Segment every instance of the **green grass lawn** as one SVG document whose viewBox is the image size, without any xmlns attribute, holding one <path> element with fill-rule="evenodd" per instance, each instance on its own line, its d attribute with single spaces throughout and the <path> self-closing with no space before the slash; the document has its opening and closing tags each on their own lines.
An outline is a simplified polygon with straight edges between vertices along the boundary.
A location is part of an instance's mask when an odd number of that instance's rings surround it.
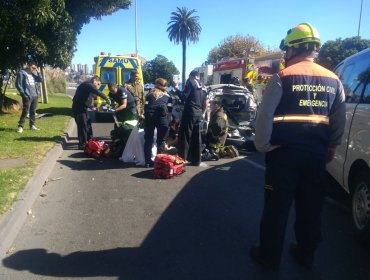
<svg viewBox="0 0 370 280">
<path fill-rule="evenodd" d="M 65 129 L 71 117 L 71 99 L 65 95 L 56 95 L 48 97 L 48 104 L 38 103 L 37 114 L 48 113 L 52 115 L 36 119 L 36 126 L 40 128 L 40 131 L 33 131 L 29 130 L 28 118 L 26 121 L 24 132 L 20 134 L 16 132 L 21 112 L 14 114 L 0 114 L 0 160 L 13 159 L 25 159 L 25 164 L 20 167 L 10 168 L 0 168 L 0 214 L 2 214 L 10 208 L 12 204 L 17 198 L 18 193 L 23 189 L 33 174 L 37 166 L 45 156 L 56 144 L 64 134 Z M 10 94 L 8 97 L 21 101 L 20 97 Z"/>
</svg>

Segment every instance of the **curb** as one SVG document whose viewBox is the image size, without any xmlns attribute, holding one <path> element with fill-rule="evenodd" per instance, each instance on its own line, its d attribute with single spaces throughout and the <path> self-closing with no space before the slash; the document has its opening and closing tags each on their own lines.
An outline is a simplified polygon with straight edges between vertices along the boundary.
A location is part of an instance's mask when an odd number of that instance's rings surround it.
<svg viewBox="0 0 370 280">
<path fill-rule="evenodd" d="M 26 185 L 23 191 L 19 194 L 17 199 L 10 210 L 9 210 L 0 217 L 0 260 L 7 256 L 7 253 L 18 234 L 19 231 L 23 225 L 28 215 L 27 213 L 32 207 L 36 199 L 39 195 L 47 179 L 54 167 L 57 160 L 61 155 L 63 151 L 63 147 L 67 142 L 75 126 L 74 118 L 71 118 L 66 129 L 63 137 L 61 143 L 57 143 L 55 147 L 50 150 L 40 164 L 35 170 L 31 178 Z"/>
</svg>

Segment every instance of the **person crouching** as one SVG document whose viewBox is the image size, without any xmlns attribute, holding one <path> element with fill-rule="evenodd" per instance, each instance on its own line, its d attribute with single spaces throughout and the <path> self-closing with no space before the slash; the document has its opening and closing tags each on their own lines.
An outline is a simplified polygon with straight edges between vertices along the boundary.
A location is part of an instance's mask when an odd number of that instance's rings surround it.
<svg viewBox="0 0 370 280">
<path fill-rule="evenodd" d="M 172 110 L 172 99 L 167 92 L 167 80 L 158 77 L 155 81 L 155 87 L 147 94 L 145 98 L 144 109 L 144 146 L 145 166 L 149 167 L 153 166 L 153 161 L 151 160 L 152 154 L 152 148 L 154 140 L 154 130 L 157 129 L 157 138 L 156 142 L 157 146 L 157 153 L 163 153 L 165 149 L 165 140 L 167 136 L 169 128 L 169 122 Z"/>
</svg>

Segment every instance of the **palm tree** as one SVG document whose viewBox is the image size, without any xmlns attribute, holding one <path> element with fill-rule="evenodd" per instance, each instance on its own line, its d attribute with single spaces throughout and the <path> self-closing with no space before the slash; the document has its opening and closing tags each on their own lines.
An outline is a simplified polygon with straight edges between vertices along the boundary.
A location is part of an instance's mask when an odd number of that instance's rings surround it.
<svg viewBox="0 0 370 280">
<path fill-rule="evenodd" d="M 196 12 L 194 9 L 189 11 L 187 8 L 183 7 L 181 8 L 177 7 L 177 11 L 171 13 L 171 20 L 168 24 L 169 26 L 167 29 L 169 39 L 176 44 L 182 43 L 182 57 L 183 61 L 182 70 L 182 82 L 185 83 L 186 61 L 186 43 L 191 42 L 196 43 L 199 39 L 199 35 L 202 29 L 199 23 L 199 17 L 192 14 Z"/>
</svg>

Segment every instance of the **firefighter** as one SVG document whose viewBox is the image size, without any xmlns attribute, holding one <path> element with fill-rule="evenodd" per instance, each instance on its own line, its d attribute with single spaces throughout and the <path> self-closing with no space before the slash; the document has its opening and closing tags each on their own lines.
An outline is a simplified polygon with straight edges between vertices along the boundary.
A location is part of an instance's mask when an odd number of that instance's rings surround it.
<svg viewBox="0 0 370 280">
<path fill-rule="evenodd" d="M 145 142 L 144 145 L 145 167 L 153 167 L 153 161 L 151 160 L 152 154 L 152 149 L 154 138 L 154 132 L 156 128 L 157 134 L 156 140 L 157 146 L 157 154 L 164 153 L 165 149 L 165 141 L 168 134 L 169 125 L 169 121 L 171 117 L 172 109 L 172 100 L 171 96 L 167 92 L 167 80 L 158 77 L 155 81 L 155 87 L 146 95 L 145 100 L 144 113 L 145 117 L 144 122 L 144 138 Z"/>
<path fill-rule="evenodd" d="M 179 130 L 178 145 L 179 156 L 195 166 L 199 166 L 201 162 L 201 149 L 202 145 L 200 129 L 200 123 L 207 108 L 208 104 L 207 97 L 207 93 L 201 86 L 199 80 L 200 80 L 199 71 L 194 70 L 190 73 L 183 92 L 185 102 Z"/>
<path fill-rule="evenodd" d="M 213 156 L 212 158 L 217 159 L 223 156 L 223 150 L 226 140 L 228 128 L 228 121 L 227 116 L 223 108 L 222 102 L 219 98 L 214 98 L 210 103 L 211 114 L 206 136 L 207 142 L 207 147 L 211 153 L 209 154 Z"/>
<path fill-rule="evenodd" d="M 302 23 L 289 30 L 280 47 L 285 53 L 286 68 L 273 75 L 268 84 L 263 96 L 256 123 L 255 146 L 261 152 L 265 152 L 265 160 L 266 168 L 264 192 L 264 206 L 260 226 L 259 245 L 251 248 L 250 255 L 254 261 L 265 267 L 275 268 L 279 266 L 283 249 L 284 237 L 290 209 L 293 201 L 295 206 L 296 218 L 294 226 L 296 241 L 290 245 L 289 251 L 293 258 L 300 264 L 307 267 L 311 267 L 314 260 L 314 253 L 321 239 L 321 215 L 324 199 L 324 187 L 326 164 L 334 158 L 335 148 L 340 144 L 345 124 L 345 108 L 343 87 L 336 74 L 313 62 L 315 53 L 320 46 L 320 38 L 316 29 L 310 23 Z"/>
</svg>

